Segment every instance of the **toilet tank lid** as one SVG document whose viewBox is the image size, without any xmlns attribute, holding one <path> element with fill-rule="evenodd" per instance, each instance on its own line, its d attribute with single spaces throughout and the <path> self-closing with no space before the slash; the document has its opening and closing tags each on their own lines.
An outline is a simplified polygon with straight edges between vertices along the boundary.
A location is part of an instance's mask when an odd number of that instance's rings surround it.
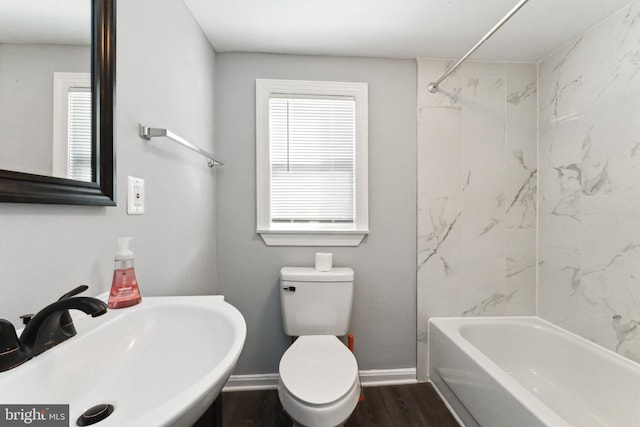
<svg viewBox="0 0 640 427">
<path fill-rule="evenodd" d="M 306 267 L 283 267 L 280 272 L 280 277 L 282 281 L 313 282 L 313 281 L 322 282 L 339 282 L 354 281 L 354 273 L 352 269 L 348 268 L 334 268 L 329 271 L 319 271 L 314 268 Z"/>
</svg>

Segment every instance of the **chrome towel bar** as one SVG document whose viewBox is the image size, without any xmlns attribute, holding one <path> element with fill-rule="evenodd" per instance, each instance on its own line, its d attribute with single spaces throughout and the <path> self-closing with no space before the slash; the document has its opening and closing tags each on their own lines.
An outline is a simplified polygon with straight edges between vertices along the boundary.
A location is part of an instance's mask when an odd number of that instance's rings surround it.
<svg viewBox="0 0 640 427">
<path fill-rule="evenodd" d="M 149 140 L 155 137 L 166 137 L 190 149 L 207 158 L 209 167 L 225 165 L 224 163 L 214 158 L 213 155 L 179 136 L 175 134 L 167 129 L 159 128 L 153 128 L 140 124 L 139 125 L 139 136 L 144 139 Z"/>
</svg>

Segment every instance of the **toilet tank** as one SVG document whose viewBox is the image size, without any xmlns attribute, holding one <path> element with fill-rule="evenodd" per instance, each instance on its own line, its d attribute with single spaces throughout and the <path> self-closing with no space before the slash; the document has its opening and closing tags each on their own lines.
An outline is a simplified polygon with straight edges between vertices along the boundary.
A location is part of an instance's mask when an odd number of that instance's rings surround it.
<svg viewBox="0 0 640 427">
<path fill-rule="evenodd" d="M 331 335 L 342 336 L 348 333 L 352 310 L 354 274 L 353 270 L 349 268 L 335 268 L 329 271 L 318 271 L 313 268 L 283 267 L 280 273 L 280 284 L 281 306 L 285 333 L 290 336 L 317 335 Z"/>
</svg>

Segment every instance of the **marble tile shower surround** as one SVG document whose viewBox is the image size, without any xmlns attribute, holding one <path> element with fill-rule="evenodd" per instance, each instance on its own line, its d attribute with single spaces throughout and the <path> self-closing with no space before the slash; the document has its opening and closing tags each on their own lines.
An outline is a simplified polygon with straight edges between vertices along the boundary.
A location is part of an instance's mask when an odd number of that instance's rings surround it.
<svg viewBox="0 0 640 427">
<path fill-rule="evenodd" d="M 548 320 L 640 363 L 640 47 L 640 2 L 636 1 L 543 60 L 539 65 L 539 247 L 538 314 Z"/>
<path fill-rule="evenodd" d="M 419 60 L 418 65 L 418 260 L 418 375 L 421 380 L 427 378 L 427 320 L 434 316 L 530 315 L 535 313 L 536 287 L 536 197 L 537 173 L 536 154 L 537 126 L 536 119 L 537 97 L 536 66 L 531 64 L 491 63 L 467 62 L 441 85 L 437 94 L 427 92 L 427 84 L 443 73 L 452 63 L 438 60 Z"/>
</svg>

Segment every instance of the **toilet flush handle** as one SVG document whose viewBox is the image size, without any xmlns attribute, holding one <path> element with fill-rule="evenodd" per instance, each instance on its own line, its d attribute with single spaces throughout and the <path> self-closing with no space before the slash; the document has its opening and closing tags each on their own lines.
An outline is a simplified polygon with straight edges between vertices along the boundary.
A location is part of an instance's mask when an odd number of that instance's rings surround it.
<svg viewBox="0 0 640 427">
<path fill-rule="evenodd" d="M 288 290 L 286 291 L 294 292 L 296 291 L 296 287 L 294 286 L 286 286 L 288 287 L 284 287 L 283 290 Z"/>
</svg>

